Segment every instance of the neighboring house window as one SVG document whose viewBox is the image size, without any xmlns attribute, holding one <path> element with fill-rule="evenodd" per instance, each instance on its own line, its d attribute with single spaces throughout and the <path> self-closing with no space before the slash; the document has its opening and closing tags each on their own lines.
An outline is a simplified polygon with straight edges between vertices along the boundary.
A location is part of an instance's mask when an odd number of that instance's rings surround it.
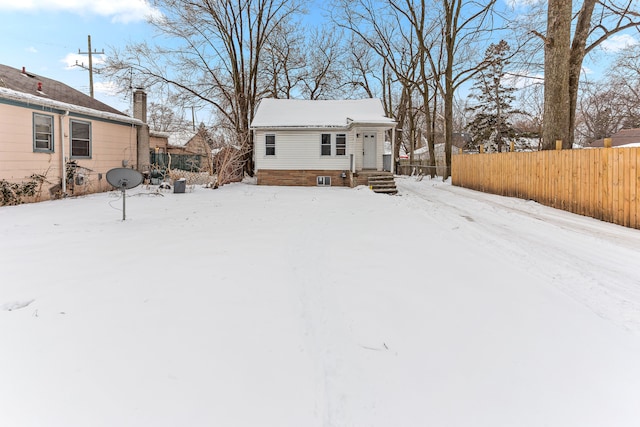
<svg viewBox="0 0 640 427">
<path fill-rule="evenodd" d="M 331 135 L 329 134 L 321 134 L 321 155 L 324 156 L 330 156 L 331 154 Z"/>
<path fill-rule="evenodd" d="M 272 135 L 266 135 L 265 137 L 265 141 L 266 155 L 269 156 L 275 156 L 275 135 L 271 134 Z"/>
<path fill-rule="evenodd" d="M 346 135 L 344 134 L 337 134 L 336 137 L 336 155 L 341 156 L 347 155 L 346 154 Z"/>
<path fill-rule="evenodd" d="M 91 122 L 75 121 L 71 121 L 70 125 L 71 131 L 71 158 L 91 158 Z"/>
<path fill-rule="evenodd" d="M 34 151 L 43 152 L 54 152 L 53 139 L 53 116 L 38 114 L 33 114 L 34 128 L 34 146 L 33 144 Z"/>
</svg>

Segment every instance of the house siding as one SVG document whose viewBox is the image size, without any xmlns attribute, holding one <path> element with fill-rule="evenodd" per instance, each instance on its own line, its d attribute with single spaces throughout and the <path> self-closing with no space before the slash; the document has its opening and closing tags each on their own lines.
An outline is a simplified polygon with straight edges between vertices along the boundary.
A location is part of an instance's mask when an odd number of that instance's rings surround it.
<svg viewBox="0 0 640 427">
<path fill-rule="evenodd" d="M 124 161 L 128 167 L 136 167 L 137 153 L 137 141 L 136 126 L 128 124 L 120 124 L 110 121 L 89 118 L 85 115 L 76 115 L 62 116 L 57 111 L 41 107 L 30 108 L 0 103 L 0 179 L 18 183 L 27 181 L 32 174 L 46 175 L 46 181 L 37 200 L 45 200 L 50 198 L 49 189 L 53 192 L 60 188 L 62 180 L 62 148 L 60 118 L 63 117 L 64 145 L 64 154 L 66 159 L 70 159 L 70 120 L 83 120 L 91 123 L 91 158 L 74 159 L 78 166 L 77 172 L 82 174 L 83 179 L 77 182 L 69 183 L 67 192 L 74 195 L 105 191 L 111 188 L 105 180 L 106 171 L 116 167 L 122 167 Z M 53 116 L 53 152 L 34 152 L 33 143 L 33 112 Z"/>
<path fill-rule="evenodd" d="M 265 170 L 328 170 L 341 171 L 349 169 L 350 161 L 350 154 L 354 154 L 354 143 L 355 135 L 352 131 L 337 129 L 324 129 L 326 130 L 301 131 L 275 131 L 260 130 L 255 132 L 254 146 L 256 171 Z M 342 156 L 335 156 L 335 134 L 347 134 L 346 155 Z M 332 134 L 332 156 L 321 156 L 321 136 L 324 132 Z M 265 135 L 276 135 L 275 148 L 275 156 L 266 156 Z"/>
<path fill-rule="evenodd" d="M 376 170 L 381 171 L 383 170 L 383 159 L 385 135 L 385 129 L 363 128 L 355 128 L 353 132 L 355 136 L 354 146 L 354 150 L 357 154 L 355 158 L 355 162 L 356 170 L 363 170 L 364 166 L 364 155 L 363 157 L 364 149 L 364 140 L 363 133 L 376 133 Z"/>
</svg>

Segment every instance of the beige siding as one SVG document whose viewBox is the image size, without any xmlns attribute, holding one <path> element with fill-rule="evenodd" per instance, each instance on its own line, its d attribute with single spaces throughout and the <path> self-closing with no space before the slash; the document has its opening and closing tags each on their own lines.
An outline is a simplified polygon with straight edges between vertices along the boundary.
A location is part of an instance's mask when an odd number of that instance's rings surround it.
<svg viewBox="0 0 640 427">
<path fill-rule="evenodd" d="M 69 133 L 69 120 L 77 120 L 91 123 L 91 159 L 75 159 L 85 180 L 77 185 L 73 183 L 68 186 L 68 194 L 82 194 L 106 190 L 110 188 L 106 182 L 105 176 L 107 171 L 116 167 L 122 167 L 124 162 L 131 167 L 136 167 L 137 150 L 136 126 L 95 120 L 83 117 L 63 116 L 36 108 L 32 109 L 13 105 L 0 104 L 0 178 L 12 182 L 23 182 L 33 174 L 45 174 L 47 181 L 44 185 L 40 200 L 49 198 L 47 189 L 60 185 L 62 181 L 62 139 L 64 139 L 64 153 L 66 159 L 70 158 Z M 53 153 L 33 152 L 33 113 L 53 116 Z M 64 138 L 61 134 L 61 116 L 64 133 Z"/>
</svg>

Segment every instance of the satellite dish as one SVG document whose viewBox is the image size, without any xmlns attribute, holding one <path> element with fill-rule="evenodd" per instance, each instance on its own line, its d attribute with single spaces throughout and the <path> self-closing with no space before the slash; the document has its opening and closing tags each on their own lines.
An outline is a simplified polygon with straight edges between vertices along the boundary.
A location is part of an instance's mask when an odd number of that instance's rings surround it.
<svg viewBox="0 0 640 427">
<path fill-rule="evenodd" d="M 133 169 L 127 168 L 115 168 L 108 171 L 106 175 L 106 178 L 109 184 L 116 188 L 123 190 L 130 189 L 134 188 L 141 184 L 143 180 L 143 175 L 139 172 Z"/>
<path fill-rule="evenodd" d="M 143 180 L 143 175 L 135 170 L 127 168 L 115 168 L 108 171 L 106 175 L 106 178 L 109 184 L 116 188 L 120 189 L 122 191 L 123 209 L 123 222 L 126 218 L 126 190 L 134 188 L 141 184 Z"/>
</svg>

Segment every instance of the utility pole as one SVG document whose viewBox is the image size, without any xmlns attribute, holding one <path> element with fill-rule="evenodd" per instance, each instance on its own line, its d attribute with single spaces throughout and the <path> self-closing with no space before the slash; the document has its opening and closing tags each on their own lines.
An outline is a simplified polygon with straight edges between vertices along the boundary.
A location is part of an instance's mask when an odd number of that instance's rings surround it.
<svg viewBox="0 0 640 427">
<path fill-rule="evenodd" d="M 76 61 L 76 65 L 88 70 L 89 72 L 90 91 L 90 95 L 93 99 L 94 97 L 93 74 L 93 67 L 92 54 L 100 54 L 105 55 L 104 49 L 98 52 L 94 49 L 92 52 L 91 45 L 91 37 L 92 36 L 88 35 L 88 48 L 87 52 L 81 52 L 79 48 L 78 53 L 80 55 L 88 55 L 89 65 L 87 69 L 84 65 L 84 63 L 80 64 Z"/>
</svg>

